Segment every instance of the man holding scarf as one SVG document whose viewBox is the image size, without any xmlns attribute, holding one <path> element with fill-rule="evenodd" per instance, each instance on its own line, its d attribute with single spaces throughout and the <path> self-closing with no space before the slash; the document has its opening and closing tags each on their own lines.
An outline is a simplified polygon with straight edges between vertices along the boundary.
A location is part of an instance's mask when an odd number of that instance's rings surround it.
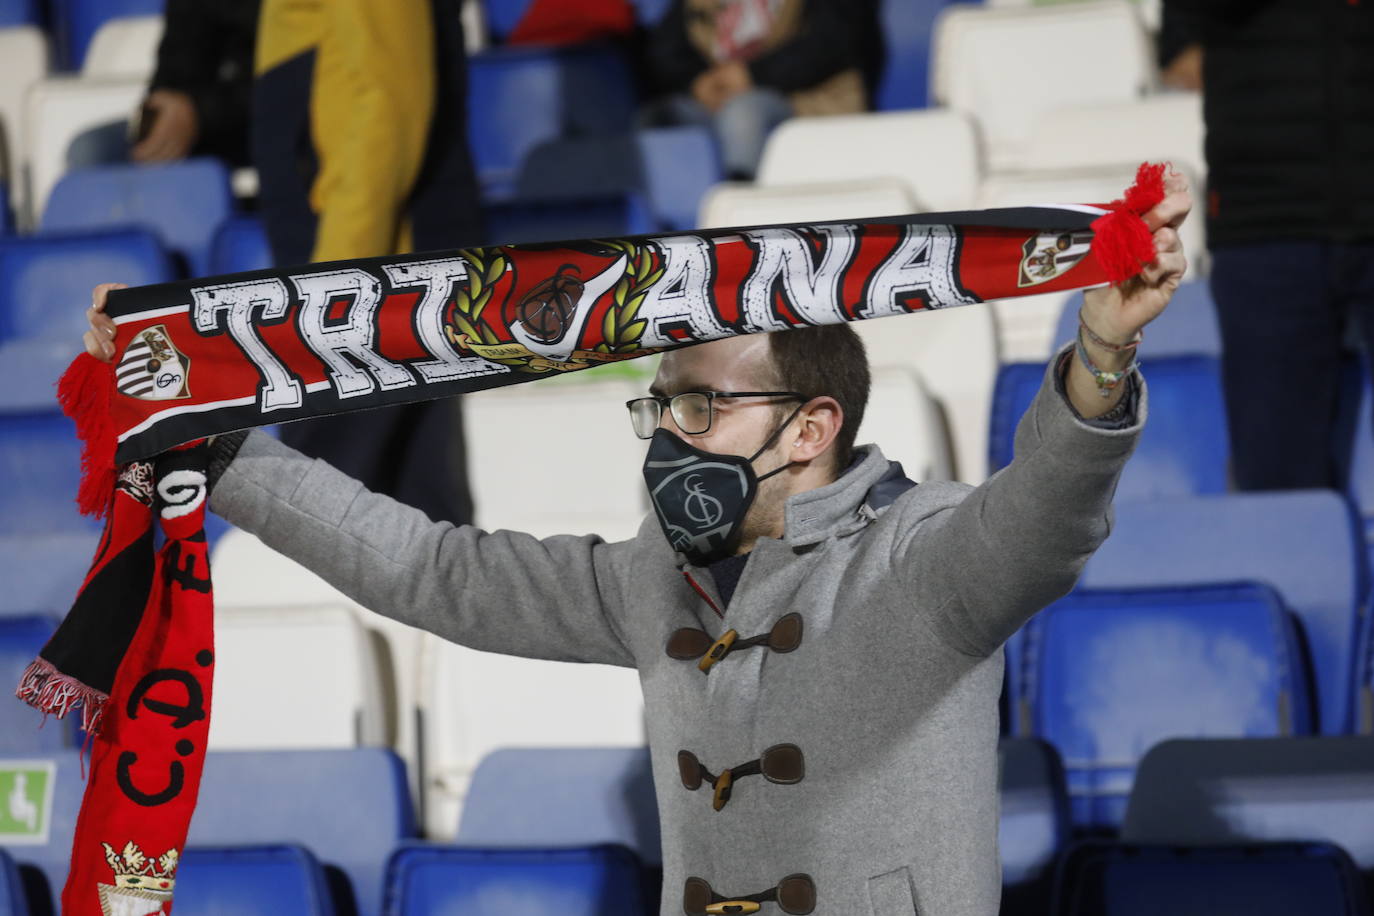
<svg viewBox="0 0 1374 916">
<path fill-rule="evenodd" d="M 650 397 L 629 403 L 635 432 L 651 440 L 644 470 L 656 512 L 631 541 L 609 544 L 594 536 L 545 538 L 434 522 L 257 432 L 221 435 L 212 446 L 211 504 L 223 516 L 314 571 L 365 607 L 473 648 L 530 657 L 633 666 L 640 670 L 662 827 L 665 913 L 762 912 L 912 916 L 986 916 L 998 911 L 997 790 L 998 699 L 1003 675 L 1001 644 L 1031 616 L 1071 588 L 1086 560 L 1109 533 L 1114 486 L 1146 419 L 1146 387 L 1133 365 L 1139 331 L 1164 310 L 1186 267 L 1176 231 L 1191 206 L 1187 189 L 1173 177 L 1162 202 L 1145 214 L 1158 257 L 1141 275 L 1122 285 L 1088 291 L 1078 341 L 1052 358 L 1041 390 L 1020 424 L 1014 462 L 977 488 L 951 482 L 912 483 L 871 444 L 848 451 L 868 390 L 862 348 L 845 325 L 724 339 L 665 353 Z M 86 351 L 108 361 L 115 352 L 103 285 L 96 292 Z"/>
</svg>

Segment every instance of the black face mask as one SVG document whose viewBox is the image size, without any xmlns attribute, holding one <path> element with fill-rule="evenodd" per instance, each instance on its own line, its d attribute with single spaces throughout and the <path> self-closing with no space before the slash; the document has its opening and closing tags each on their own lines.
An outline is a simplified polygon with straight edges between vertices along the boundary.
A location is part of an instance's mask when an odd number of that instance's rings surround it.
<svg viewBox="0 0 1374 916">
<path fill-rule="evenodd" d="M 800 405 L 749 458 L 704 452 L 662 427 L 655 432 L 643 466 L 643 471 L 650 498 L 665 536 L 673 548 L 682 553 L 695 565 L 705 565 L 730 555 L 739 542 L 743 521 L 755 498 L 758 483 L 781 472 L 797 462 L 789 462 L 761 476 L 755 474 L 751 462 L 771 446 L 804 405 Z"/>
</svg>

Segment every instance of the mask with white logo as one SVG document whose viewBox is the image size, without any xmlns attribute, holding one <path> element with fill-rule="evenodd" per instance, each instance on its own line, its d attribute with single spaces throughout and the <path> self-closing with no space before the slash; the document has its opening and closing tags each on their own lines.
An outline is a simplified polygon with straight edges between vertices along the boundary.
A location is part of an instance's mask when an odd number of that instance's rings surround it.
<svg viewBox="0 0 1374 916">
<path fill-rule="evenodd" d="M 789 462 L 761 476 L 755 474 L 752 462 L 770 447 L 801 409 L 802 404 L 768 438 L 751 457 L 710 453 L 697 448 L 662 427 L 654 434 L 642 469 L 651 500 L 668 543 L 695 565 L 705 565 L 730 555 L 738 544 L 744 519 L 755 498 L 758 483 L 781 472 L 797 462 Z"/>
</svg>

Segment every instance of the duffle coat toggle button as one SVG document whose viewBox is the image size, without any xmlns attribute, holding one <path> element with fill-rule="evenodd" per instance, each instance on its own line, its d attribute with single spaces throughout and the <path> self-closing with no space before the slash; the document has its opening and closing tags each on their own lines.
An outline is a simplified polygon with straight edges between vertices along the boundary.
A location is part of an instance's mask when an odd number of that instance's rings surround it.
<svg viewBox="0 0 1374 916">
<path fill-rule="evenodd" d="M 788 785 L 800 782 L 804 775 L 804 757 L 799 747 L 793 744 L 778 744 L 767 748 L 760 757 L 734 767 L 725 769 L 718 775 L 712 774 L 690 750 L 679 750 L 678 757 L 681 781 L 686 789 L 694 791 L 706 783 L 714 788 L 712 807 L 719 812 L 731 798 L 734 782 L 738 779 L 750 775 L 761 774 L 771 782 Z"/>
<path fill-rule="evenodd" d="M 689 627 L 680 628 L 672 633 L 666 645 L 666 654 L 675 659 L 684 660 L 698 660 L 698 667 L 704 673 L 709 673 L 709 669 L 732 651 L 764 645 L 776 652 L 785 653 L 795 650 L 801 643 L 803 632 L 802 616 L 794 611 L 781 617 L 767 633 L 741 639 L 735 629 L 728 629 L 714 642 L 708 632 L 701 629 Z"/>
</svg>

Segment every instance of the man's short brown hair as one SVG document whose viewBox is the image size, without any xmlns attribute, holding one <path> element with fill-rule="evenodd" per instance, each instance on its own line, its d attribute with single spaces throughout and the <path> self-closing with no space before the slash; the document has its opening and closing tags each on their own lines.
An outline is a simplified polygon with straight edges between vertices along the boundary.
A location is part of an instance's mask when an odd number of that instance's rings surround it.
<svg viewBox="0 0 1374 916">
<path fill-rule="evenodd" d="M 835 461 L 834 472 L 837 477 L 849 466 L 856 435 L 863 418 L 870 391 L 871 377 L 864 343 L 848 323 L 807 327 L 769 334 L 775 384 L 778 390 L 796 391 L 808 397 L 830 396 L 838 403 L 843 413 L 842 425 L 835 441 Z M 796 405 L 786 405 L 789 413 Z"/>
</svg>

